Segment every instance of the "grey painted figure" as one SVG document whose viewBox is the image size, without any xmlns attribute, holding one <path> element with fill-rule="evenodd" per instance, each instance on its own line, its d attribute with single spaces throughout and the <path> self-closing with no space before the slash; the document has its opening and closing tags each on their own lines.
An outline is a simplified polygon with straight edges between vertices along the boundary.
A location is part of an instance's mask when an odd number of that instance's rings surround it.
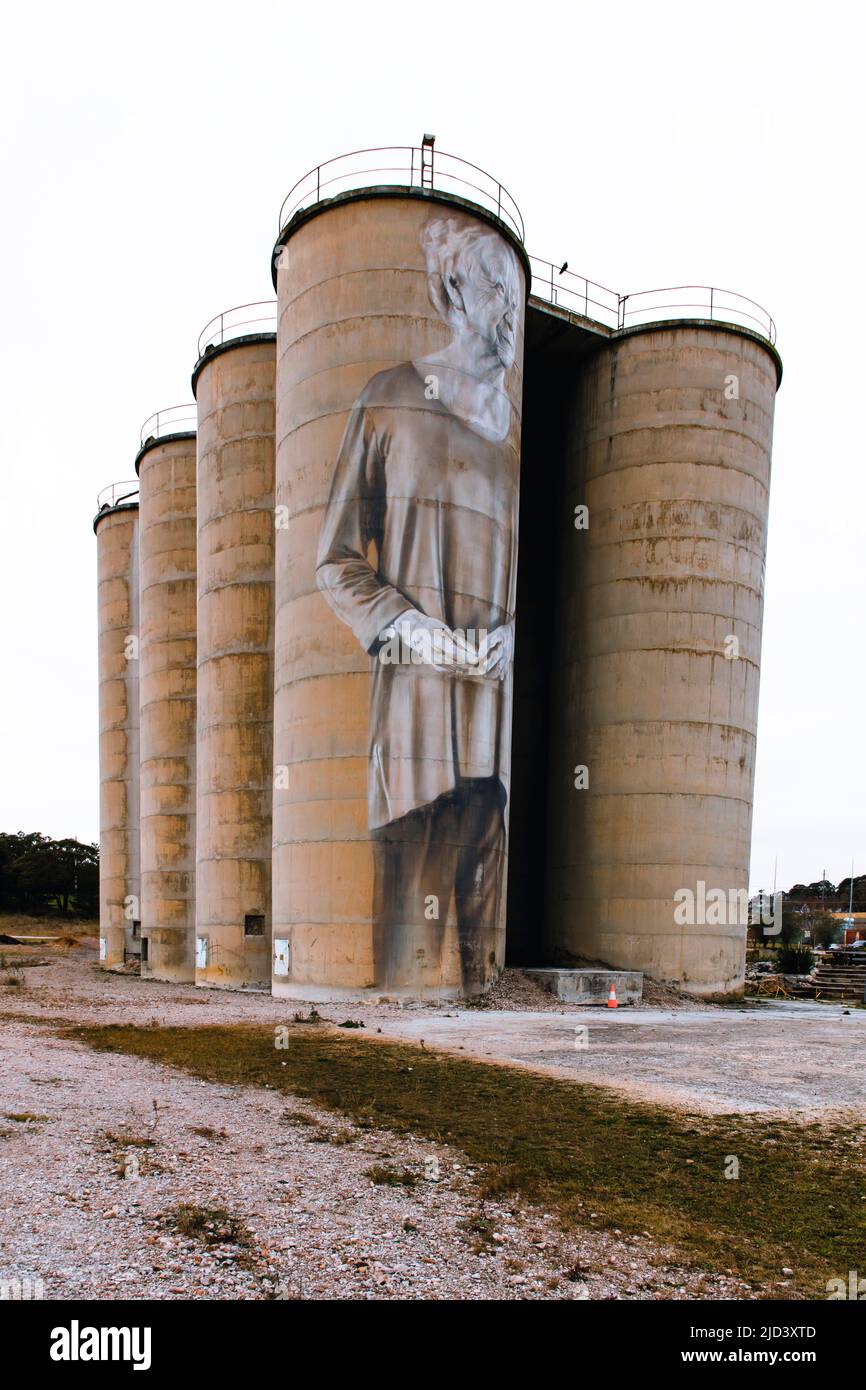
<svg viewBox="0 0 866 1390">
<path fill-rule="evenodd" d="M 504 891 L 517 547 L 518 421 L 505 385 L 514 365 L 523 291 L 516 253 L 496 231 L 468 218 L 452 215 L 428 220 L 421 233 L 431 303 L 452 333 L 443 350 L 373 375 L 352 408 L 339 453 L 319 542 L 317 581 L 325 598 L 372 659 L 368 800 L 375 864 L 373 916 L 376 986 L 386 991 L 406 991 L 438 984 L 444 926 L 457 923 L 463 994 L 475 994 L 492 983 L 501 959 L 496 947 L 504 925 Z"/>
</svg>

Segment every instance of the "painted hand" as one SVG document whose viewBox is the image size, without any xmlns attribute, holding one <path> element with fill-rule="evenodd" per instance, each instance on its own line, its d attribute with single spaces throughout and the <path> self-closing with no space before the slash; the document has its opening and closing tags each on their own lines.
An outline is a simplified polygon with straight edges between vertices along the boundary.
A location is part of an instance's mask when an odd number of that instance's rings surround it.
<svg viewBox="0 0 866 1390">
<path fill-rule="evenodd" d="M 392 624 L 401 640 L 427 664 L 440 673 L 477 676 L 483 674 L 480 663 L 480 655 L 461 633 L 453 631 L 441 620 L 429 617 L 416 609 L 410 607 Z"/>
<path fill-rule="evenodd" d="M 497 677 L 501 680 L 505 679 L 513 660 L 515 637 L 515 623 L 511 621 L 494 630 L 481 645 L 479 674 Z"/>
</svg>

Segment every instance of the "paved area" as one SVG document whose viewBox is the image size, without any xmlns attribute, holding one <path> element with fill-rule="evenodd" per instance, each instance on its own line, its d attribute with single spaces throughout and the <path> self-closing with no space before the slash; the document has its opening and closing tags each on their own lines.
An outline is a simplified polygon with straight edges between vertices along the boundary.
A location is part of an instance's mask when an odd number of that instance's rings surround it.
<svg viewBox="0 0 866 1390">
<path fill-rule="evenodd" d="M 750 1007 L 668 1011 L 632 1008 L 609 1011 L 597 1008 L 576 1009 L 564 1014 L 461 1012 L 379 1018 L 376 1023 L 386 1035 L 499 1061 L 542 1069 L 556 1075 L 611 1086 L 631 1096 L 707 1112 L 795 1110 L 809 1117 L 853 1109 L 866 1113 L 866 1010 L 845 1011 L 842 1005 L 762 1002 Z"/>
</svg>

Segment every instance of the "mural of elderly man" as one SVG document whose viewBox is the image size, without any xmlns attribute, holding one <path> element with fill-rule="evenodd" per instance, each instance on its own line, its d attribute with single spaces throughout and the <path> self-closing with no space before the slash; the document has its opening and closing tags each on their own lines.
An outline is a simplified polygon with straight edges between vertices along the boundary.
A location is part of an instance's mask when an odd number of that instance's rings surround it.
<svg viewBox="0 0 866 1390">
<path fill-rule="evenodd" d="M 374 850 L 373 950 L 377 986 L 386 991 L 437 988 L 445 924 L 456 922 L 464 994 L 479 993 L 496 978 L 498 933 L 504 932 L 504 884 L 517 546 L 519 423 L 505 387 L 515 359 L 522 293 L 520 266 L 513 250 L 495 230 L 461 215 L 431 218 L 420 232 L 431 302 L 452 334 L 443 350 L 376 374 L 354 403 L 340 449 L 319 541 L 317 580 L 324 597 L 374 661 L 370 708 L 369 823 Z"/>
</svg>

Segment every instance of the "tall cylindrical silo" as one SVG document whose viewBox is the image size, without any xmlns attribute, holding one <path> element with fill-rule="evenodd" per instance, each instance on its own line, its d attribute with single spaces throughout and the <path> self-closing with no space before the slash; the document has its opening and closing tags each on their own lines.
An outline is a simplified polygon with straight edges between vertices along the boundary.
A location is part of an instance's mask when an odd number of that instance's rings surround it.
<svg viewBox="0 0 866 1390">
<path fill-rule="evenodd" d="M 139 823 L 139 635 L 138 554 L 139 525 L 138 482 L 115 485 L 100 496 L 99 510 L 93 522 L 97 540 L 98 604 L 100 816 L 100 960 L 106 969 L 123 965 L 128 956 L 139 954 L 140 902 Z"/>
<path fill-rule="evenodd" d="M 748 881 L 772 424 L 780 364 L 773 348 L 755 334 L 710 323 L 667 323 L 624 332 L 592 358 L 579 387 L 560 518 L 560 560 L 550 761 L 550 840 L 546 897 L 548 958 L 560 963 L 594 960 L 676 982 L 694 993 L 729 992 L 743 985 L 746 928 L 743 913 Z"/>
<path fill-rule="evenodd" d="M 273 776 L 274 398 L 276 331 L 253 331 L 252 314 L 276 327 L 276 305 L 248 307 L 239 330 L 216 323 L 213 343 L 203 350 L 192 379 L 198 410 L 198 613 L 196 881 L 197 983 L 226 987 L 271 985 L 271 811 Z"/>
<path fill-rule="evenodd" d="M 180 418 L 147 433 L 135 463 L 140 481 L 140 677 L 142 975 L 178 982 L 195 979 L 195 752 L 196 730 L 196 455 L 195 406 L 177 408 Z"/>
<path fill-rule="evenodd" d="M 275 994 L 316 999 L 363 994 L 441 998 L 477 994 L 495 980 L 503 961 L 523 333 L 526 263 L 521 244 L 498 217 L 458 198 L 411 189 L 375 187 L 318 202 L 293 218 L 278 244 L 277 455 L 273 917 Z"/>
</svg>

